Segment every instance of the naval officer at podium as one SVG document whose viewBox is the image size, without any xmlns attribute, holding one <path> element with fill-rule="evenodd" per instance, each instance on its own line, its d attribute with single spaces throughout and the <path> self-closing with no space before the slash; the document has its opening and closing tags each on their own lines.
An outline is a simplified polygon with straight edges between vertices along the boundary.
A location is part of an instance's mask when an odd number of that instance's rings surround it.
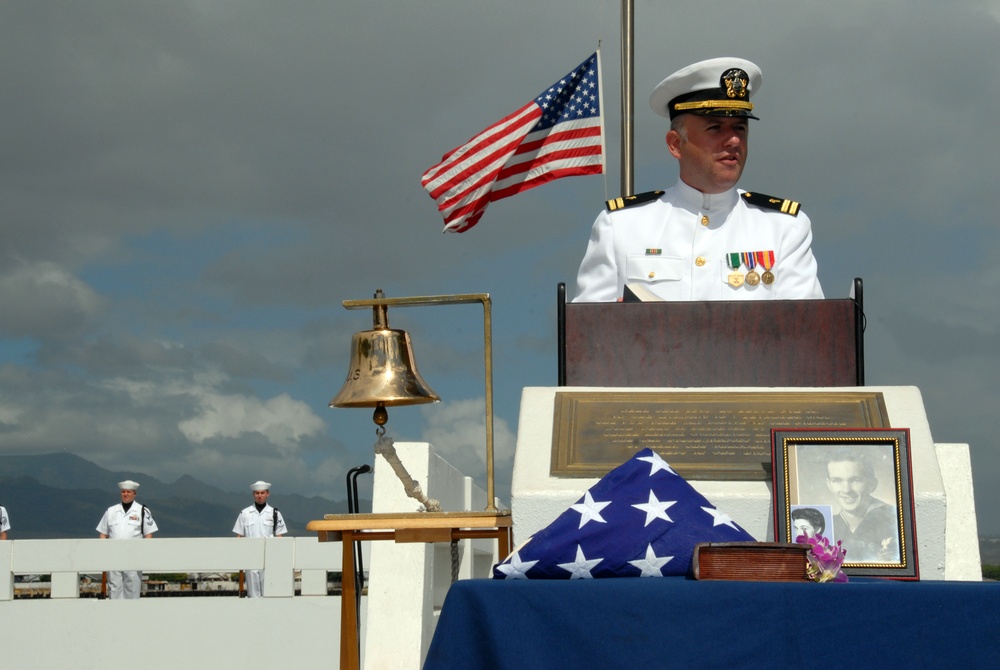
<svg viewBox="0 0 1000 670">
<path fill-rule="evenodd" d="M 689 65 L 664 79 L 651 93 L 650 104 L 655 112 L 672 120 L 665 139 L 670 154 L 679 161 L 679 181 L 665 192 L 657 191 L 611 200 L 594 222 L 587 250 L 578 272 L 575 302 L 608 302 L 622 299 L 624 285 L 636 285 L 658 299 L 675 301 L 798 299 L 823 298 L 812 248 L 811 222 L 796 202 L 735 188 L 747 160 L 749 119 L 756 119 L 750 99 L 761 86 L 761 70 L 750 61 L 734 58 L 717 58 Z"/>
</svg>

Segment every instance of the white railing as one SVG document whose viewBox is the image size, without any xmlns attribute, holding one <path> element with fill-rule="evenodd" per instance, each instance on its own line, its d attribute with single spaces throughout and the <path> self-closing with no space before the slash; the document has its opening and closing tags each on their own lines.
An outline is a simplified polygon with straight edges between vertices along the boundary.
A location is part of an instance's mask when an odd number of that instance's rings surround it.
<svg viewBox="0 0 1000 670">
<path fill-rule="evenodd" d="M 229 537 L 118 541 L 97 539 L 0 541 L 0 665 L 6 670 L 49 668 L 103 668 L 114 663 L 138 663 L 146 670 L 209 667 L 223 669 L 273 664 L 277 667 L 336 668 L 340 649 L 341 596 L 327 596 L 327 572 L 342 572 L 341 542 L 320 543 L 316 537 L 253 539 Z M 361 601 L 361 650 L 365 670 L 420 668 L 436 623 L 436 616 L 456 570 L 460 578 L 485 577 L 496 560 L 496 542 L 464 539 L 453 549 L 447 544 L 397 544 L 385 541 L 364 543 L 368 593 Z M 264 569 L 264 598 L 210 597 L 156 597 L 125 601 L 80 597 L 81 576 L 112 570 L 140 570 L 146 573 L 227 573 Z M 448 510 L 482 510 L 485 494 L 423 443 L 397 443 L 397 450 L 413 476 Z M 375 465 L 373 512 L 413 511 L 413 504 L 380 456 Z M 51 599 L 14 599 L 14 584 L 16 575 L 51 575 Z M 300 574 L 300 595 L 295 595 L 295 574 Z"/>
<path fill-rule="evenodd" d="M 265 569 L 264 597 L 291 597 L 294 593 L 294 572 L 301 572 L 301 595 L 327 595 L 327 571 L 341 571 L 340 543 L 321 543 L 314 537 L 268 539 L 230 538 L 198 538 L 138 540 L 127 542 L 95 539 L 71 540 L 24 540 L 0 542 L 0 601 L 12 600 L 14 575 L 51 574 L 51 599 L 76 598 L 80 596 L 80 575 L 112 570 L 142 570 L 148 573 L 232 572 Z"/>
<path fill-rule="evenodd" d="M 327 596 L 327 571 L 341 571 L 341 543 L 319 543 L 315 537 L 266 539 L 212 538 L 159 539 L 127 541 L 98 540 L 10 540 L 0 542 L 0 627 L 4 630 L 3 668 L 98 668 L 130 657 L 147 668 L 205 667 L 231 668 L 271 662 L 300 664 L 310 667 L 334 667 L 326 661 L 339 652 L 340 596 Z M 110 570 L 141 570 L 145 572 L 235 572 L 245 569 L 265 569 L 264 597 L 256 600 L 231 597 L 199 598 L 148 598 L 126 601 L 80 598 L 80 575 Z M 26 575 L 51 574 L 51 599 L 14 599 L 14 577 Z M 294 573 L 301 573 L 301 596 L 294 596 Z"/>
</svg>

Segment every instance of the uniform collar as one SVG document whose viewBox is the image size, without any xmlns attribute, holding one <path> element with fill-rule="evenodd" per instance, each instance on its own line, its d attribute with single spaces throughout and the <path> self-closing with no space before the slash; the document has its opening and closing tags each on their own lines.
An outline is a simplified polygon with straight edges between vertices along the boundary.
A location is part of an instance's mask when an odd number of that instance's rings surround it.
<svg viewBox="0 0 1000 670">
<path fill-rule="evenodd" d="M 726 212 L 734 208 L 740 196 L 735 187 L 719 194 L 709 194 L 701 192 L 679 179 L 674 188 L 679 196 L 680 203 L 686 208 L 693 212 Z"/>
</svg>

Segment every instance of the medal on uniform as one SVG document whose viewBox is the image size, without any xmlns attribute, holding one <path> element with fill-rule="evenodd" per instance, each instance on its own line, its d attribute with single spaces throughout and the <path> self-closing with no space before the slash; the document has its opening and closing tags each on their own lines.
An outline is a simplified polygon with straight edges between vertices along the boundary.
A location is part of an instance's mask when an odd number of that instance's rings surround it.
<svg viewBox="0 0 1000 670">
<path fill-rule="evenodd" d="M 761 278 L 763 283 L 766 285 L 770 285 L 774 283 L 775 277 L 771 270 L 774 263 L 774 253 L 772 249 L 768 251 L 761 251 L 755 252 L 756 257 L 758 262 L 765 270 Z"/>
<path fill-rule="evenodd" d="M 755 270 L 756 265 L 755 252 L 743 252 L 742 255 L 744 261 L 748 268 L 745 280 L 749 286 L 756 286 L 760 283 L 761 279 L 760 275 Z"/>
<path fill-rule="evenodd" d="M 727 281 L 730 286 L 734 288 L 738 288 L 742 286 L 745 280 L 743 273 L 739 272 L 739 269 L 742 263 L 741 258 L 741 254 L 737 252 L 726 254 L 728 267 L 733 271 L 729 273 Z"/>
</svg>

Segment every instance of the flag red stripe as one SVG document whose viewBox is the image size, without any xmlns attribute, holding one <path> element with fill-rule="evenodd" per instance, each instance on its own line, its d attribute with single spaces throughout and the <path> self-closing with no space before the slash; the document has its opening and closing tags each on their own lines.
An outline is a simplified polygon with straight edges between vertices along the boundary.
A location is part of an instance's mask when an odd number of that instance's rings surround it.
<svg viewBox="0 0 1000 670">
<path fill-rule="evenodd" d="M 532 101 L 444 155 L 441 162 L 425 171 L 421 179 L 423 187 L 435 201 L 445 223 L 445 231 L 462 232 L 478 223 L 489 203 L 560 178 L 577 175 L 599 174 L 603 172 L 603 129 L 599 106 L 594 100 L 599 89 L 598 54 L 593 55 Z"/>
<path fill-rule="evenodd" d="M 528 135 L 517 150 L 515 155 L 524 153 L 528 153 L 542 146 L 556 142 L 561 142 L 584 138 L 595 138 L 599 141 L 596 146 L 600 151 L 600 145 L 601 129 L 599 125 L 567 129 L 549 133 L 532 133 Z M 534 139 L 532 135 L 539 135 Z"/>
<path fill-rule="evenodd" d="M 583 158 L 578 164 L 587 164 L 595 162 L 589 158 L 595 157 L 599 160 L 595 161 L 600 163 L 601 152 L 600 147 L 587 146 L 550 151 L 543 155 L 529 162 L 521 162 L 505 166 L 496 177 L 497 182 L 535 170 L 543 169 L 550 163 L 573 159 Z"/>
<path fill-rule="evenodd" d="M 440 186 L 430 191 L 431 197 L 440 202 L 444 199 L 449 201 L 462 196 L 485 178 L 495 175 L 515 152 L 521 138 L 515 137 L 505 144 L 493 147 L 491 152 L 478 154 L 475 160 L 455 167 L 448 175 L 447 181 L 441 182 Z"/>
<path fill-rule="evenodd" d="M 481 157 L 484 153 L 488 155 L 495 152 L 498 144 L 502 147 L 512 143 L 516 145 L 535 124 L 541 115 L 541 111 L 536 104 L 530 103 L 505 119 L 471 139 L 468 143 L 449 152 L 439 164 L 427 170 L 422 177 L 422 185 L 431 192 L 439 192 L 442 186 L 458 181 L 459 175 L 468 173 L 468 165 L 483 161 Z"/>
<path fill-rule="evenodd" d="M 572 176 L 580 176 L 603 173 L 603 164 L 592 164 L 584 166 L 548 171 L 536 178 L 527 181 L 517 182 L 505 188 L 492 190 L 490 198 L 491 202 L 515 195 L 560 178 Z"/>
</svg>

